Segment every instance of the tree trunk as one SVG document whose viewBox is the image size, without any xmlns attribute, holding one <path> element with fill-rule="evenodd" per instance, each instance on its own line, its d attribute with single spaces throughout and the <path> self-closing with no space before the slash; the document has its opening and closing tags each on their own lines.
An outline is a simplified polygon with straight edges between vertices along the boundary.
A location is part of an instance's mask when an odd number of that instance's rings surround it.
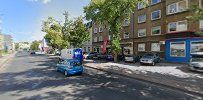
<svg viewBox="0 0 203 100">
<path fill-rule="evenodd" d="M 114 62 L 118 62 L 118 53 L 116 51 L 114 54 Z"/>
</svg>

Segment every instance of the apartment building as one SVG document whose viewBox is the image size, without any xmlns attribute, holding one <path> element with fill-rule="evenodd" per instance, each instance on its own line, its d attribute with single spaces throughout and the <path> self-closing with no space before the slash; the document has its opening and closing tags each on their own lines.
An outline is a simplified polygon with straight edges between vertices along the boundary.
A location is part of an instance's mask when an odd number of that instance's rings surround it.
<svg viewBox="0 0 203 100">
<path fill-rule="evenodd" d="M 166 59 L 167 61 L 176 62 L 186 62 L 190 60 L 191 54 L 191 53 L 203 50 L 203 37 L 194 33 L 201 31 L 202 27 L 202 21 L 196 21 L 196 22 L 188 20 L 187 18 L 188 16 L 192 16 L 194 13 L 188 10 L 189 7 L 193 5 L 199 5 L 201 8 L 202 4 L 202 0 L 166 0 L 166 27 L 167 25 L 166 32 L 167 30 L 165 37 L 166 35 Z"/>
<path fill-rule="evenodd" d="M 145 9 L 143 4 L 138 4 L 137 8 L 134 13 L 134 35 L 134 51 L 136 55 L 142 55 L 148 52 L 154 52 L 158 53 L 161 57 L 165 57 L 165 46 L 164 42 L 165 40 L 166 26 L 165 27 L 166 20 L 166 10 L 165 8 L 166 0 L 152 0 L 150 1 L 149 2 L 149 7 L 148 5 Z"/>
<path fill-rule="evenodd" d="M 111 51 L 110 48 L 110 42 L 109 42 L 111 38 L 111 35 L 109 33 L 108 26 L 103 23 L 98 23 L 93 21 L 92 28 L 93 29 L 92 32 L 93 30 L 92 35 L 92 47 L 94 52 L 103 53 L 107 53 Z"/>
<path fill-rule="evenodd" d="M 159 54 L 161 58 L 166 58 L 167 61 L 176 62 L 185 62 L 189 61 L 191 52 L 203 50 L 203 38 L 195 33 L 199 31 L 203 31 L 203 20 L 201 21 L 194 22 L 187 19 L 188 16 L 192 16 L 193 12 L 189 11 L 188 8 L 192 5 L 199 5 L 201 8 L 203 3 L 202 0 L 149 0 L 149 5 L 146 7 L 141 3 L 137 5 L 137 8 L 129 20 L 124 20 L 123 28 L 121 31 L 121 36 L 122 40 L 121 41 L 122 53 L 125 55 L 142 55 L 149 52 L 154 52 Z M 98 25 L 94 23 L 93 28 L 95 33 L 93 36 L 95 39 L 101 36 L 104 37 L 108 37 L 108 32 L 104 28 L 102 32 L 97 32 Z M 93 45 L 98 46 L 98 47 L 105 43 L 102 41 L 93 42 Z M 97 48 L 96 51 L 100 51 Z"/>
<path fill-rule="evenodd" d="M 92 32 L 93 34 L 92 29 L 92 22 L 88 22 L 86 25 L 86 27 L 87 27 L 90 34 L 90 39 L 87 41 L 83 43 L 83 47 L 82 47 L 84 52 L 86 52 L 88 53 L 92 52 Z"/>
</svg>

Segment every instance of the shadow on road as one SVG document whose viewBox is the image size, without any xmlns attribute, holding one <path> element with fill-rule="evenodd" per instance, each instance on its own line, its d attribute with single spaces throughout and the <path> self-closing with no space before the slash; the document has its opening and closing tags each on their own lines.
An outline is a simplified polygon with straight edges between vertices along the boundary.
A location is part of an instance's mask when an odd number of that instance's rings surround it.
<svg viewBox="0 0 203 100">
<path fill-rule="evenodd" d="M 0 95 L 7 93 L 12 93 L 13 96 L 19 96 L 21 100 L 34 99 L 55 99 L 59 100 L 61 99 L 82 100 L 86 99 L 109 100 L 122 100 L 126 99 L 131 100 L 140 99 L 163 99 L 165 98 L 174 99 L 178 98 L 181 94 L 175 96 L 173 92 L 171 93 L 161 93 L 166 90 L 164 90 L 141 83 L 134 84 L 129 78 L 129 80 L 118 77 L 116 77 L 106 73 L 96 72 L 87 72 L 87 69 L 82 76 L 65 77 L 63 74 L 56 72 L 54 67 L 57 61 L 55 57 L 50 58 L 46 58 L 46 60 L 38 60 L 28 62 L 31 64 L 37 64 L 37 68 L 32 68 L 25 71 L 19 72 L 13 72 L 1 73 L 0 76 L 1 81 L 0 82 Z"/>
</svg>

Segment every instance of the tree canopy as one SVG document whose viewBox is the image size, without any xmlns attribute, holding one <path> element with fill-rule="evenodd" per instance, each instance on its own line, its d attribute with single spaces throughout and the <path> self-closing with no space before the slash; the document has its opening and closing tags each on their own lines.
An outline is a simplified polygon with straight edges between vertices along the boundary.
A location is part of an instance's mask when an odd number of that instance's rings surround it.
<svg viewBox="0 0 203 100">
<path fill-rule="evenodd" d="M 33 41 L 30 47 L 31 50 L 36 50 L 34 51 L 39 50 L 39 48 L 40 42 L 38 41 Z"/>
<path fill-rule="evenodd" d="M 200 8 L 199 5 L 193 5 L 188 9 L 192 12 L 194 12 L 194 13 L 192 16 L 188 16 L 187 19 L 189 19 L 191 21 L 198 21 L 203 20 L 203 8 Z M 203 32 L 197 32 L 195 33 L 201 36 L 203 36 Z"/>
<path fill-rule="evenodd" d="M 129 19 L 130 17 L 130 16 L 136 8 L 138 6 L 135 6 L 139 3 L 147 4 L 146 0 L 91 0 L 90 4 L 84 8 L 84 12 L 86 15 L 86 19 L 89 20 L 93 20 L 93 22 L 104 23 L 108 25 L 109 27 L 109 31 L 112 35 L 113 41 L 112 39 L 111 45 L 114 55 L 115 61 L 117 61 L 117 53 L 121 51 L 120 40 L 121 40 L 120 35 L 120 31 L 122 27 L 122 24 L 125 19 Z"/>
<path fill-rule="evenodd" d="M 49 17 L 45 22 L 44 20 L 42 27 L 42 31 L 47 33 L 44 38 L 48 40 L 48 45 L 51 46 L 56 49 L 60 49 L 68 48 L 68 46 L 78 47 L 76 48 L 82 47 L 83 43 L 89 39 L 89 33 L 86 27 L 82 18 L 83 17 L 79 17 L 74 20 L 70 20 L 69 18 L 69 14 L 68 12 L 64 12 L 63 14 L 65 18 L 64 23 L 62 24 L 58 21 L 53 18 L 54 17 Z"/>
<path fill-rule="evenodd" d="M 82 47 L 83 43 L 87 41 L 88 39 L 89 41 L 89 36 L 90 34 L 85 24 L 84 23 L 83 19 L 81 18 L 83 17 L 78 17 L 73 23 L 73 28 L 70 32 L 68 38 L 68 40 L 72 46 L 78 48 Z"/>
</svg>

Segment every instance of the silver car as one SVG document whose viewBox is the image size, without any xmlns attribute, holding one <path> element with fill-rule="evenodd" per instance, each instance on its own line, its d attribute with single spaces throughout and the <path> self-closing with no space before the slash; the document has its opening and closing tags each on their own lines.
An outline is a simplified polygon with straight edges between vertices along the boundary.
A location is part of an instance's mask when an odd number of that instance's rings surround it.
<svg viewBox="0 0 203 100">
<path fill-rule="evenodd" d="M 192 57 L 189 63 L 190 69 L 194 71 L 203 72 L 203 52 L 196 52 L 198 53 L 194 53 L 190 54 L 192 55 Z"/>
<path fill-rule="evenodd" d="M 143 65 L 144 64 L 148 64 L 154 66 L 155 66 L 155 64 L 160 62 L 160 58 L 157 54 L 151 53 L 147 53 L 149 54 L 146 54 L 143 56 L 142 57 L 140 60 L 140 64 Z"/>
</svg>

